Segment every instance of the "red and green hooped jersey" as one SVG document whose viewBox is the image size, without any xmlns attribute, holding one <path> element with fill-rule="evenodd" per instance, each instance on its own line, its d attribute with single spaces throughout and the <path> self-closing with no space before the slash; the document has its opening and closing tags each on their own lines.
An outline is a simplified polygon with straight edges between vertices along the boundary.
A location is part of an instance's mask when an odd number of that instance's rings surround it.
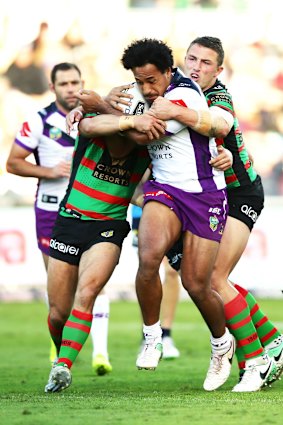
<svg viewBox="0 0 283 425">
<path fill-rule="evenodd" d="M 85 220 L 125 220 L 127 216 L 127 210 L 134 191 L 150 162 L 150 160 L 146 146 L 136 145 L 129 155 L 121 160 L 112 160 L 104 138 L 87 138 L 80 135 L 76 141 L 75 150 L 70 181 L 66 194 L 61 204 L 60 211 L 61 215 L 70 217 L 70 216 Z"/>
<path fill-rule="evenodd" d="M 249 159 L 248 153 L 244 143 L 242 133 L 239 127 L 238 120 L 235 113 L 232 98 L 224 85 L 218 80 L 217 80 L 213 86 L 205 91 L 204 94 L 207 100 L 209 106 L 216 106 L 224 109 L 232 113 L 234 118 L 234 123 L 228 135 L 223 139 L 217 139 L 217 143 L 223 145 L 233 153 L 233 163 L 232 167 L 225 171 L 225 176 L 226 184 L 228 189 L 243 186 L 249 185 L 256 179 L 257 175 Z"/>
</svg>

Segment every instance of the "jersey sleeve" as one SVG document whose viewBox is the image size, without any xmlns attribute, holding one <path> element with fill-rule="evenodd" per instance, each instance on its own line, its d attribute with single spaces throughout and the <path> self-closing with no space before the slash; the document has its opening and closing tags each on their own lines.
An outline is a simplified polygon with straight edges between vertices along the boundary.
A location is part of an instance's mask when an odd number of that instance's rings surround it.
<svg viewBox="0 0 283 425">
<path fill-rule="evenodd" d="M 217 107 L 222 109 L 225 110 L 233 115 L 234 115 L 234 110 L 233 103 L 231 95 L 226 91 L 222 91 L 222 90 L 218 92 L 216 92 L 208 93 L 206 99 L 207 97 L 207 102 L 209 107 Z"/>
<path fill-rule="evenodd" d="M 181 87 L 177 87 L 165 95 L 165 97 L 174 103 L 189 108 L 196 110 L 202 110 L 207 109 L 207 104 L 203 95 L 199 93 L 195 90 L 190 88 Z M 175 120 L 167 120 L 166 134 L 168 135 L 177 133 L 188 126 L 182 123 Z"/>
<path fill-rule="evenodd" d="M 209 109 L 212 115 L 216 117 L 222 117 L 228 124 L 230 128 L 231 129 L 234 123 L 234 115 L 229 111 L 227 111 L 227 110 L 217 106 L 211 106 Z"/>
<path fill-rule="evenodd" d="M 14 142 L 28 151 L 33 152 L 38 146 L 40 138 L 43 132 L 43 123 L 41 118 L 39 114 L 37 113 L 28 118 L 22 125 L 21 129 L 19 130 L 17 134 Z"/>
</svg>

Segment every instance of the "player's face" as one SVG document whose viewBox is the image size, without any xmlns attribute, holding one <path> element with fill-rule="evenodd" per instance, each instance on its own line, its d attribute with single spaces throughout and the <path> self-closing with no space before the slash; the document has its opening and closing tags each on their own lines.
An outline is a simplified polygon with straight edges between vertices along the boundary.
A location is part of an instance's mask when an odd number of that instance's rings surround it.
<svg viewBox="0 0 283 425">
<path fill-rule="evenodd" d="M 56 102 L 60 110 L 60 106 L 63 112 L 67 113 L 77 106 L 78 106 L 79 102 L 74 96 L 75 93 L 83 87 L 83 82 L 80 77 L 78 72 L 74 69 L 64 71 L 60 70 L 57 71 L 54 85 L 51 85 L 51 90 L 55 93 L 56 97 Z"/>
<path fill-rule="evenodd" d="M 163 73 L 157 69 L 155 65 L 151 64 L 147 64 L 141 67 L 137 67 L 132 69 L 134 75 L 139 88 L 148 103 L 151 105 L 155 99 L 159 96 L 163 96 L 166 90 L 170 83 L 172 76 L 170 67 Z"/>
<path fill-rule="evenodd" d="M 215 82 L 217 77 L 223 69 L 223 66 L 218 66 L 217 59 L 218 55 L 214 50 L 205 47 L 198 44 L 193 44 L 187 52 L 185 58 L 185 74 L 190 78 L 199 84 L 203 91 L 211 87 Z"/>
</svg>

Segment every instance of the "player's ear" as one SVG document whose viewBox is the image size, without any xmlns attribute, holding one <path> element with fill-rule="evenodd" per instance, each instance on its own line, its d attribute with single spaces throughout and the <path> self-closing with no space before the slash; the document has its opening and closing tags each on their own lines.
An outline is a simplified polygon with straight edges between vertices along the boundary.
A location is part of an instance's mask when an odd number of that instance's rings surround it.
<svg viewBox="0 0 283 425">
<path fill-rule="evenodd" d="M 49 83 L 49 87 L 50 91 L 54 93 L 55 91 L 54 84 L 53 83 Z"/>
<path fill-rule="evenodd" d="M 172 72 L 171 68 L 168 68 L 165 72 L 166 77 L 169 82 L 170 82 L 170 81 L 172 77 Z"/>
<path fill-rule="evenodd" d="M 216 72 L 215 77 L 216 77 L 223 71 L 224 67 L 223 66 L 219 66 Z"/>
</svg>

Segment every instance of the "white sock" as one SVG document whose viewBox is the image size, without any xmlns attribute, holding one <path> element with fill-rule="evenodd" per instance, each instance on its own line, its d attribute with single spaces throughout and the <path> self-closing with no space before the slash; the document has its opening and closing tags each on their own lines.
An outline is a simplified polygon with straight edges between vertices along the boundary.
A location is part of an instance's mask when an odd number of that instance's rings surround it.
<svg viewBox="0 0 283 425">
<path fill-rule="evenodd" d="M 143 325 L 143 331 L 146 342 L 147 341 L 150 339 L 155 338 L 153 339 L 158 338 L 161 342 L 162 335 L 162 331 L 160 323 L 160 321 L 159 320 L 156 324 L 148 326 L 144 324 Z"/>
<path fill-rule="evenodd" d="M 97 354 L 101 354 L 108 358 L 108 329 L 109 315 L 110 305 L 108 296 L 106 294 L 102 294 L 97 296 L 93 309 L 93 319 L 91 329 L 91 333 L 90 331 L 93 347 L 93 359 Z"/>
<path fill-rule="evenodd" d="M 212 336 L 211 335 L 210 340 L 212 348 L 212 352 L 219 354 L 223 354 L 227 352 L 229 349 L 231 345 L 231 335 L 228 329 L 226 328 L 225 327 L 225 332 L 223 336 L 219 338 L 215 338 Z"/>
</svg>

